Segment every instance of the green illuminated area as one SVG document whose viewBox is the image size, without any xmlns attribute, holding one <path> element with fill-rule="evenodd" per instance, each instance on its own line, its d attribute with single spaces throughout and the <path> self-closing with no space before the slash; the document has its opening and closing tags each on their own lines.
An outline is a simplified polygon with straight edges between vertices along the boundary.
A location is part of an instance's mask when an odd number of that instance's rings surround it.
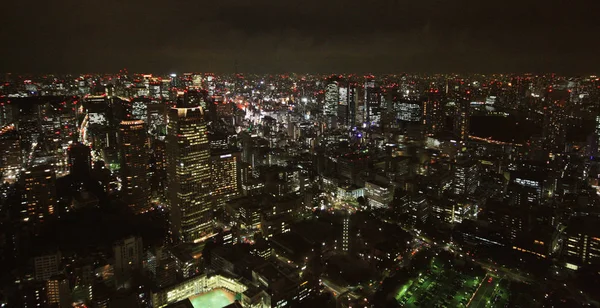
<svg viewBox="0 0 600 308">
<path fill-rule="evenodd" d="M 499 278 L 493 277 L 489 275 L 486 275 L 478 287 L 477 291 L 472 297 L 467 307 L 481 308 L 486 307 L 503 307 L 507 305 L 509 300 L 509 294 L 507 290 L 507 281 Z"/>
<path fill-rule="evenodd" d="M 217 289 L 200 295 L 189 298 L 191 303 L 194 308 L 221 308 L 231 304 L 235 301 L 235 296 L 227 291 L 221 289 Z"/>
<path fill-rule="evenodd" d="M 494 307 L 503 305 L 508 302 L 508 293 L 505 289 L 505 284 L 501 283 L 499 278 L 495 278 L 488 275 L 476 277 L 463 273 L 461 273 L 451 268 L 444 267 L 438 259 L 433 258 L 430 265 L 429 269 L 423 271 L 415 278 L 411 279 L 399 288 L 395 297 L 399 304 L 404 307 Z"/>
</svg>

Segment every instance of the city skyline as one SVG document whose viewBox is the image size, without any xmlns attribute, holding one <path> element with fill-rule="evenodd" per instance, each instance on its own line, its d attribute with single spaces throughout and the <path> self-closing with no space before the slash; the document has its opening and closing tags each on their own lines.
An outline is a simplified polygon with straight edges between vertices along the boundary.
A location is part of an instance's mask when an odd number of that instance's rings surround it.
<svg viewBox="0 0 600 308">
<path fill-rule="evenodd" d="M 30 1 L 4 0 L 0 8 L 0 307 L 47 308 L 391 308 L 600 307 L 600 42 L 600 1 L 352 0 L 230 0 Z"/>
<path fill-rule="evenodd" d="M 595 75 L 576 77 L 553 74 L 415 74 L 377 75 L 168 73 L 152 74 L 121 71 L 110 74 L 4 74 L 0 89 L 0 306 L 17 307 L 80 308 L 245 307 L 251 308 L 316 307 L 466 307 L 470 308 L 567 306 L 572 307 L 600 304 L 596 290 L 600 282 L 600 79 Z"/>
</svg>

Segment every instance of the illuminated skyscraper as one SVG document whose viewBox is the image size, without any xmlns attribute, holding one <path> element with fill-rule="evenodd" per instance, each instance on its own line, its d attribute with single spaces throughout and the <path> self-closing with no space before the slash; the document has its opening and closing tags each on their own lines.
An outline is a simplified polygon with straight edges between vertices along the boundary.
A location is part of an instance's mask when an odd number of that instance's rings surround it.
<svg viewBox="0 0 600 308">
<path fill-rule="evenodd" d="M 339 121 L 345 125 L 352 127 L 356 125 L 356 101 L 358 97 L 357 93 L 357 89 L 354 83 L 346 81 L 343 85 L 339 87 L 340 103 L 341 106 L 338 106 L 338 115 Z"/>
<path fill-rule="evenodd" d="M 241 158 L 241 152 L 223 151 L 217 151 L 211 154 L 211 164 L 212 194 L 215 206 L 220 207 L 224 205 L 228 201 L 235 197 L 239 194 L 240 182 L 240 172 L 239 165 Z"/>
<path fill-rule="evenodd" d="M 0 128 L 0 174 L 2 182 L 8 181 L 11 182 L 15 181 L 22 166 L 21 141 L 15 125 L 14 124 L 10 124 Z"/>
<path fill-rule="evenodd" d="M 395 115 L 396 119 L 405 122 L 420 122 L 422 113 L 421 109 L 421 104 L 417 101 L 403 100 L 394 103 L 395 111 Z"/>
<path fill-rule="evenodd" d="M 479 166 L 475 161 L 464 158 L 456 162 L 456 163 L 453 167 L 454 176 L 453 185 L 453 190 L 454 194 L 461 195 L 466 195 L 474 193 L 476 189 L 479 185 Z"/>
<path fill-rule="evenodd" d="M 53 167 L 49 165 L 41 165 L 29 169 L 22 174 L 21 179 L 23 181 L 24 193 L 22 203 L 25 213 L 25 219 L 29 221 L 43 221 L 45 217 L 54 214 L 56 205 L 56 176 Z"/>
<path fill-rule="evenodd" d="M 423 103 L 422 114 L 422 122 L 425 128 L 425 135 L 433 135 L 442 131 L 443 130 L 444 118 L 442 98 L 441 92 L 437 89 L 433 90 L 433 88 L 428 94 L 428 95 Z"/>
<path fill-rule="evenodd" d="M 168 122 L 166 143 L 167 155 L 167 193 L 171 208 L 171 220 L 174 237 L 188 243 L 199 239 L 211 231 L 212 223 L 211 177 L 210 158 L 210 151 L 203 108 L 197 107 L 185 108 L 171 108 L 168 114 Z"/>
<path fill-rule="evenodd" d="M 456 105 L 456 113 L 454 119 L 454 132 L 458 142 L 465 144 L 468 139 L 470 131 L 470 101 L 469 90 L 465 94 L 457 98 Z"/>
<path fill-rule="evenodd" d="M 47 289 L 46 287 L 48 302 L 49 304 L 55 307 L 68 307 L 70 303 L 70 299 L 71 291 L 69 287 L 69 281 L 65 275 L 61 274 L 62 275 L 55 275 L 49 278 L 46 282 Z"/>
<path fill-rule="evenodd" d="M 144 121 L 140 120 L 134 120 L 132 121 L 121 121 L 119 135 L 120 143 L 120 163 L 122 182 L 122 191 L 124 199 L 128 206 L 136 213 L 141 213 L 147 211 L 149 207 L 149 199 L 150 193 L 148 177 L 148 166 L 149 158 L 148 153 L 146 129 Z"/>
<path fill-rule="evenodd" d="M 365 98 L 364 102 L 365 106 L 364 108 L 365 112 L 365 121 L 369 127 L 372 126 L 380 126 L 381 122 L 382 100 L 380 88 L 376 87 L 374 80 L 368 80 L 365 84 L 365 89 L 364 87 L 365 94 Z"/>
<path fill-rule="evenodd" d="M 335 81 L 331 81 L 327 86 L 325 92 L 325 97 L 323 113 L 328 118 L 337 116 L 337 110 L 340 96 L 338 83 Z"/>
<path fill-rule="evenodd" d="M 164 140 L 154 140 L 152 143 L 152 149 L 153 151 L 151 159 L 150 168 L 150 185 L 152 192 L 158 196 L 163 196 L 165 191 L 166 171 L 166 145 Z"/>
</svg>

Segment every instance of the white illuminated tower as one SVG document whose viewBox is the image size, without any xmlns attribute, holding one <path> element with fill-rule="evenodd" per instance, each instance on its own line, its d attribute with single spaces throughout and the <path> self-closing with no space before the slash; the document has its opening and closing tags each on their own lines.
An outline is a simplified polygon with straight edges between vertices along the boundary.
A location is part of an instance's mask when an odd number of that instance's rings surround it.
<svg viewBox="0 0 600 308">
<path fill-rule="evenodd" d="M 325 92 L 324 111 L 324 115 L 328 117 L 337 116 L 337 108 L 339 101 L 339 87 L 337 82 L 332 82 L 327 85 Z"/>
<path fill-rule="evenodd" d="M 342 228 L 342 252 L 344 253 L 348 253 L 349 251 L 350 223 L 350 214 L 346 212 L 344 214 Z"/>
</svg>

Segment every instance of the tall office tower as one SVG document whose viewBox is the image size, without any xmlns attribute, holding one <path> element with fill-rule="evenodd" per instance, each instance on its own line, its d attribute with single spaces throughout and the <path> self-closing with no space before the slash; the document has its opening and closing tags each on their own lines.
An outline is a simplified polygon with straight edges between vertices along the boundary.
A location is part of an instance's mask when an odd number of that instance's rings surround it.
<svg viewBox="0 0 600 308">
<path fill-rule="evenodd" d="M 152 156 L 150 166 L 150 186 L 153 193 L 158 196 L 163 196 L 165 188 L 166 174 L 166 144 L 164 140 L 154 140 L 152 143 Z"/>
<path fill-rule="evenodd" d="M 171 218 L 174 238 L 187 242 L 198 240 L 211 231 L 213 210 L 210 191 L 211 185 L 210 151 L 203 109 L 199 107 L 183 108 L 171 108 L 168 114 L 168 128 L 166 141 L 167 157 L 167 193 L 171 208 Z"/>
<path fill-rule="evenodd" d="M 136 214 L 146 212 L 150 206 L 149 199 L 150 193 L 148 177 L 148 166 L 149 158 L 147 144 L 147 138 L 145 124 L 143 120 L 135 120 L 131 121 L 121 121 L 119 130 L 120 160 L 122 184 L 122 192 L 123 198 L 126 203 Z"/>
<path fill-rule="evenodd" d="M 474 193 L 476 189 L 479 185 L 479 166 L 476 161 L 464 158 L 456 162 L 456 163 L 453 167 L 454 176 L 453 183 L 453 190 L 454 194 L 459 195 L 466 195 Z"/>
<path fill-rule="evenodd" d="M 339 102 L 339 87 L 337 81 L 332 81 L 326 86 L 325 93 L 325 97 L 324 104 L 323 113 L 327 119 L 330 119 L 337 116 L 337 110 Z"/>
<path fill-rule="evenodd" d="M 53 167 L 49 165 L 40 165 L 31 168 L 23 172 L 21 178 L 23 182 L 24 191 L 22 203 L 25 214 L 25 219 L 32 222 L 43 221 L 45 216 L 46 217 L 54 214 L 56 206 L 56 175 Z"/>
<path fill-rule="evenodd" d="M 338 81 L 338 96 L 337 117 L 340 124 L 352 127 L 355 126 L 356 116 L 356 108 L 357 90 L 356 85 L 348 81 Z"/>
<path fill-rule="evenodd" d="M 68 151 L 68 159 L 69 169 L 70 173 L 74 180 L 79 182 L 88 179 L 91 174 L 92 161 L 91 156 L 91 151 L 90 147 L 84 144 L 76 142 L 69 146 Z"/>
<path fill-rule="evenodd" d="M 0 128 L 0 180 L 3 182 L 12 182 L 16 181 L 17 176 L 22 167 L 21 140 L 16 128 L 15 124 L 10 124 Z"/>
<path fill-rule="evenodd" d="M 599 157 L 600 155 L 600 115 L 597 115 L 595 119 L 595 137 L 592 143 L 595 147 L 591 150 L 591 154 L 595 157 Z"/>
<path fill-rule="evenodd" d="M 153 103 L 148 105 L 147 123 L 148 133 L 151 137 L 158 138 L 166 136 L 166 105 L 159 103 Z"/>
<path fill-rule="evenodd" d="M 41 281 L 24 281 L 19 285 L 15 307 L 29 308 L 48 307 L 48 302 L 46 288 L 46 283 Z"/>
<path fill-rule="evenodd" d="M 394 103 L 394 108 L 396 112 L 395 117 L 398 120 L 405 122 L 420 122 L 422 115 L 422 108 L 420 102 L 416 101 L 406 100 L 401 100 Z"/>
<path fill-rule="evenodd" d="M 441 91 L 437 89 L 433 89 L 429 91 L 427 96 L 423 102 L 422 115 L 422 122 L 425 128 L 425 134 L 429 136 L 434 135 L 442 131 L 444 126 L 444 118 L 442 95 Z"/>
<path fill-rule="evenodd" d="M 148 111 L 148 105 L 150 102 L 150 100 L 146 98 L 140 97 L 136 97 L 138 98 L 134 98 L 131 104 L 131 118 L 134 119 L 144 119 L 147 117 Z"/>
<path fill-rule="evenodd" d="M 18 104 L 11 104 L 9 100 L 8 102 L 4 102 L 0 103 L 0 126 L 4 126 L 9 124 L 13 122 L 15 117 L 14 115 L 18 112 L 19 108 L 17 108 Z"/>
<path fill-rule="evenodd" d="M 50 277 L 46 282 L 46 290 L 47 294 L 48 302 L 52 307 L 69 307 L 72 302 L 70 298 L 71 296 L 71 291 L 69 285 L 69 281 L 64 274 L 61 274 Z"/>
<path fill-rule="evenodd" d="M 356 126 L 356 119 L 357 109 L 356 111 L 357 105 L 358 93 L 356 85 L 352 83 L 348 83 L 347 94 L 346 98 L 347 98 L 346 102 L 347 106 L 347 114 L 346 125 L 352 127 Z"/>
<path fill-rule="evenodd" d="M 554 89 L 550 88 L 546 93 L 546 107 L 544 107 L 544 117 L 543 136 L 546 149 L 553 152 L 562 152 L 565 146 L 567 125 L 566 120 L 567 120 L 566 109 L 570 94 L 567 90 Z"/>
<path fill-rule="evenodd" d="M 123 285 L 131 277 L 132 271 L 142 269 L 143 253 L 143 249 L 142 238 L 131 236 L 118 242 L 113 245 L 114 261 L 115 259 L 114 268 L 114 272 L 116 280 L 119 285 Z"/>
<path fill-rule="evenodd" d="M 33 259 L 34 271 L 34 275 L 35 279 L 41 281 L 46 280 L 55 275 L 59 274 L 60 267 L 61 261 L 61 254 L 58 250 L 57 252 L 38 256 Z"/>
<path fill-rule="evenodd" d="M 365 98 L 364 102 L 365 106 L 364 108 L 365 112 L 365 122 L 367 123 L 367 127 L 374 126 L 380 126 L 381 122 L 382 104 L 381 92 L 379 88 L 375 86 L 375 82 L 372 80 L 368 80 L 365 84 Z"/>
<path fill-rule="evenodd" d="M 241 160 L 241 153 L 236 151 L 214 151 L 211 156 L 211 171 L 212 187 L 211 191 L 215 208 L 224 206 L 226 202 L 237 196 L 240 190 L 240 168 L 239 164 Z"/>
<path fill-rule="evenodd" d="M 212 96 L 213 95 L 215 94 L 216 90 L 216 80 L 214 74 L 210 73 L 208 73 L 205 75 L 204 82 L 205 83 L 204 88 L 208 90 L 208 95 Z"/>
<path fill-rule="evenodd" d="M 470 91 L 466 91 L 464 95 L 459 96 L 456 101 L 456 111 L 454 119 L 454 133 L 456 137 L 458 142 L 464 145 L 467 141 L 469 136 L 470 130 Z"/>
</svg>

